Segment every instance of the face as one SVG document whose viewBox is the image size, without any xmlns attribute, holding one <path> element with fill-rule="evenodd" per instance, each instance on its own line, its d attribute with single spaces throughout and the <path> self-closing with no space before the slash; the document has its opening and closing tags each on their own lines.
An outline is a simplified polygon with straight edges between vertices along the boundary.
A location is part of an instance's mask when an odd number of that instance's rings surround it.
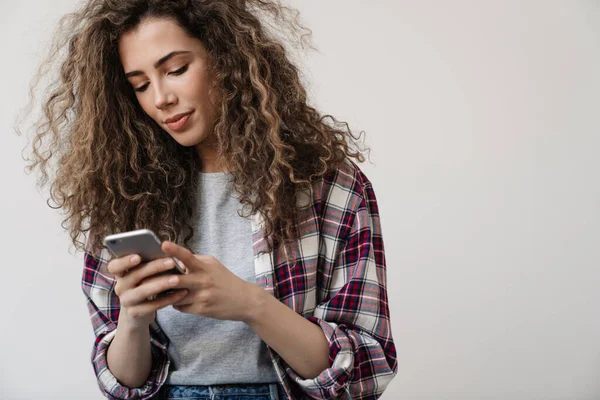
<svg viewBox="0 0 600 400">
<path fill-rule="evenodd" d="M 195 146 L 201 158 L 203 151 L 208 152 L 212 139 L 210 134 L 214 125 L 218 91 L 215 87 L 209 94 L 213 82 L 208 72 L 208 52 L 200 40 L 189 36 L 176 22 L 168 19 L 148 19 L 143 21 L 133 30 L 123 35 L 119 42 L 119 55 L 128 80 L 134 89 L 140 105 L 146 113 L 182 146 Z"/>
</svg>

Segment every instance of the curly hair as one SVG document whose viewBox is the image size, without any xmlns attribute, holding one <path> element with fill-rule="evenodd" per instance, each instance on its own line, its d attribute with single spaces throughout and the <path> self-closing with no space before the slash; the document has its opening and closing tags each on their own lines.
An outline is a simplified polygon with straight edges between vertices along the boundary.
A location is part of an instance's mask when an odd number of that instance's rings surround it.
<svg viewBox="0 0 600 400">
<path fill-rule="evenodd" d="M 118 41 L 123 34 L 132 30 L 147 18 L 172 18 L 188 33 L 201 40 L 207 49 L 218 88 L 225 94 L 217 105 L 217 115 L 211 135 L 215 135 L 219 155 L 233 175 L 233 185 L 247 214 L 261 212 L 270 250 L 297 238 L 297 191 L 312 193 L 312 183 L 351 158 L 365 162 L 358 136 L 353 135 L 347 123 L 340 122 L 331 115 L 321 115 L 310 105 L 297 68 L 288 58 L 284 44 L 261 21 L 261 16 L 271 16 L 296 32 L 299 28 L 310 33 L 300 36 L 301 45 L 311 32 L 298 23 L 298 12 L 273 0 L 89 0 L 77 10 L 61 19 L 47 59 L 42 63 L 31 85 L 29 111 L 33 106 L 36 88 L 51 64 L 59 64 L 58 76 L 49 85 L 41 105 L 43 113 L 36 121 L 27 171 L 40 167 L 39 187 L 48 182 L 49 161 L 56 157 L 56 174 L 50 187 L 50 196 L 58 208 L 64 209 L 66 217 L 60 225 L 69 232 L 74 246 L 79 250 L 103 248 L 101 240 L 106 234 L 144 228 L 152 229 L 162 239 L 187 244 L 195 232 L 191 224 L 198 182 L 193 178 L 200 167 L 193 147 L 181 146 L 143 111 L 124 75 L 118 53 Z M 78 239 L 87 232 L 89 236 L 84 242 Z"/>
</svg>

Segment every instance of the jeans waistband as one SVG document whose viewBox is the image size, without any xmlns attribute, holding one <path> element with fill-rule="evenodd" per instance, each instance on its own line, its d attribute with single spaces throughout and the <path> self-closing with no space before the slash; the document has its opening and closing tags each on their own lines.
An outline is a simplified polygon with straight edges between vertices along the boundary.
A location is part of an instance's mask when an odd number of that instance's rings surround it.
<svg viewBox="0 0 600 400">
<path fill-rule="evenodd" d="M 163 385 L 158 393 L 157 400 L 168 400 L 172 399 L 185 400 L 207 400 L 236 399 L 238 395 L 242 400 L 250 396 L 256 400 L 279 400 L 286 399 L 287 397 L 283 388 L 278 382 L 275 383 L 241 384 L 213 385 L 208 386 L 186 385 Z"/>
</svg>

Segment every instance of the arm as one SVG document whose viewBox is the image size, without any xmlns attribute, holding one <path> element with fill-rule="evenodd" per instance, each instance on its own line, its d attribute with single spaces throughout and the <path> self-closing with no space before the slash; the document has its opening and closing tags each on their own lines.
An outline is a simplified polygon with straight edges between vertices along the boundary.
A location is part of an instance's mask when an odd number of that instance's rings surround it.
<svg viewBox="0 0 600 400">
<path fill-rule="evenodd" d="M 152 358 L 149 329 L 142 329 L 132 326 L 124 316 L 124 313 L 120 313 L 118 327 L 115 335 L 109 346 L 107 353 L 107 364 L 108 368 L 119 382 L 126 386 L 133 388 L 142 386 L 146 381 L 150 375 L 152 364 Z"/>
<path fill-rule="evenodd" d="M 303 378 L 311 379 L 317 376 L 325 369 L 330 367 L 329 356 L 329 344 L 321 329 L 285 305 L 257 285 L 253 299 L 255 305 L 252 308 L 254 312 L 249 318 L 246 323 L 265 343 L 275 351 Z"/>
<path fill-rule="evenodd" d="M 132 333 L 127 324 L 117 325 L 125 321 L 121 317 L 119 300 L 114 291 L 115 279 L 107 272 L 107 260 L 98 252 L 85 251 L 84 260 L 84 268 L 82 280 L 82 289 L 86 297 L 88 310 L 96 338 L 91 355 L 92 365 L 102 393 L 109 399 L 148 399 L 156 394 L 166 379 L 169 365 L 167 350 L 167 339 L 157 331 L 149 330 L 143 332 Z M 114 345 L 110 358 L 110 365 L 124 382 L 120 381 L 108 367 L 108 350 Z M 140 366 L 134 375 L 127 376 L 123 372 L 134 366 Z M 129 346 L 126 353 L 121 349 L 137 340 L 134 352 Z M 129 383 L 143 383 L 134 386 L 141 386 L 134 388 L 124 385 L 125 381 Z M 148 357 L 152 361 L 150 370 L 146 373 L 148 366 Z M 129 361 L 135 356 L 140 363 Z M 121 360 L 113 356 L 118 354 L 122 356 Z M 146 351 L 149 346 L 151 354 Z"/>
<path fill-rule="evenodd" d="M 320 327 L 329 344 L 329 361 L 331 366 L 312 379 L 306 379 L 285 362 L 281 363 L 286 373 L 301 391 L 312 399 L 377 399 L 397 373 L 396 352 L 392 337 L 388 304 L 385 258 L 377 205 L 374 192 L 368 179 L 357 168 L 353 170 L 341 169 L 329 189 L 330 193 L 323 197 L 342 204 L 327 203 L 323 207 L 321 234 L 328 243 L 336 243 L 337 250 L 333 259 L 320 254 L 318 287 L 325 295 L 307 320 Z"/>
</svg>

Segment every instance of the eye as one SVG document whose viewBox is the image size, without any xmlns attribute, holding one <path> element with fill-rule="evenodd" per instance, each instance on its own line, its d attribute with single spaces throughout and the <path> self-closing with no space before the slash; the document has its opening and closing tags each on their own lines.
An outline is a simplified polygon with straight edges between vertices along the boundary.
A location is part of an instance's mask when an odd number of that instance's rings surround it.
<svg viewBox="0 0 600 400">
<path fill-rule="evenodd" d="M 188 65 L 186 65 L 176 70 L 168 74 L 172 75 L 180 75 L 187 71 L 188 67 Z"/>
<path fill-rule="evenodd" d="M 134 88 L 134 91 L 137 92 L 141 92 L 145 91 L 149 84 L 150 83 L 146 83 L 146 84 L 138 88 Z"/>
</svg>

